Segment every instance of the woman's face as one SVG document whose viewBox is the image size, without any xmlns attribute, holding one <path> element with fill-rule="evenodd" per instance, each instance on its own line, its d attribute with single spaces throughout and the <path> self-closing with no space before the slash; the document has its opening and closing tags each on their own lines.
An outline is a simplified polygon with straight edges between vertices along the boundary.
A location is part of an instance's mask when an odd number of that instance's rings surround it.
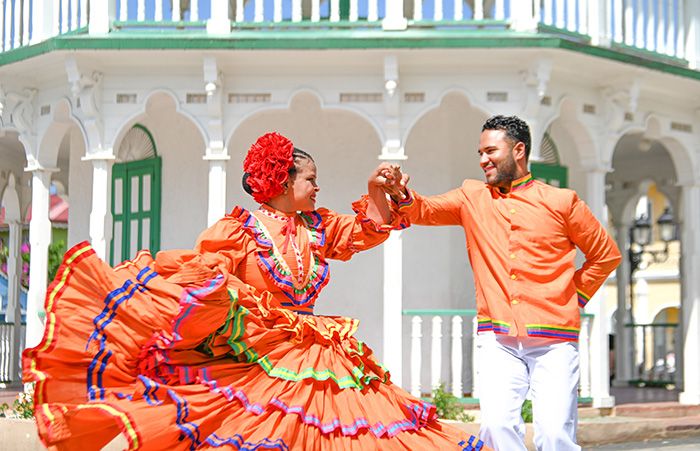
<svg viewBox="0 0 700 451">
<path fill-rule="evenodd" d="M 295 161 L 296 170 L 296 174 L 290 179 L 289 183 L 294 210 L 299 211 L 310 211 L 315 210 L 316 194 L 320 189 L 316 183 L 317 171 L 315 163 L 308 159 L 304 158 Z"/>
</svg>

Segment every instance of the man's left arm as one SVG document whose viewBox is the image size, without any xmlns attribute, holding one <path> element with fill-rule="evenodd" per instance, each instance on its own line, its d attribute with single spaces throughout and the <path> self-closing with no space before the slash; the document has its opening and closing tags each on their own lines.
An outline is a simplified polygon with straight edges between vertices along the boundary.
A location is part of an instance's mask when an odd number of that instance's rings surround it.
<svg viewBox="0 0 700 451">
<path fill-rule="evenodd" d="M 579 306 L 583 307 L 603 284 L 609 275 L 619 265 L 621 258 L 621 254 L 615 242 L 605 228 L 593 214 L 585 203 L 574 193 L 568 218 L 568 229 L 570 240 L 585 254 L 585 261 L 582 267 L 575 272 L 574 281 L 577 290 Z"/>
</svg>

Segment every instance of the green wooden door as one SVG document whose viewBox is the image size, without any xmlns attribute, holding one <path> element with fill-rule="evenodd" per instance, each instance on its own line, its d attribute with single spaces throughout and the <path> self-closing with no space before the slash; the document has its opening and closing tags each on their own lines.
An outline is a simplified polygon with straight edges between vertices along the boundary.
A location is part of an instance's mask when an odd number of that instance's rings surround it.
<svg viewBox="0 0 700 451">
<path fill-rule="evenodd" d="M 120 262 L 134 257 L 139 250 L 147 248 L 154 253 L 158 251 L 160 247 L 161 174 L 162 160 L 158 156 L 147 159 L 115 164 L 113 168 L 112 185 L 112 198 L 113 236 L 110 249 L 110 258 L 112 265 Z"/>
<path fill-rule="evenodd" d="M 563 188 L 568 187 L 568 168 L 564 166 L 535 162 L 531 162 L 529 167 L 534 178 L 550 185 Z"/>
</svg>

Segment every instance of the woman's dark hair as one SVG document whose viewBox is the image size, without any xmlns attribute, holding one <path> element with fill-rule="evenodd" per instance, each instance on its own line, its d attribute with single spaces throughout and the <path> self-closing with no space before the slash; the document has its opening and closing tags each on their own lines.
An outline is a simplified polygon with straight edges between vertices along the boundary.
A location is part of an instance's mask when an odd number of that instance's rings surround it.
<svg viewBox="0 0 700 451">
<path fill-rule="evenodd" d="M 512 143 L 514 145 L 521 141 L 525 146 L 526 161 L 529 159 L 531 143 L 531 138 L 529 126 L 525 121 L 516 116 L 510 116 L 496 115 L 488 119 L 484 124 L 482 128 L 482 132 L 486 130 L 502 130 L 505 132 L 506 136 Z"/>
<path fill-rule="evenodd" d="M 308 160 L 314 162 L 313 156 L 302 150 L 295 147 L 292 156 L 295 163 L 289 168 L 288 174 L 290 179 L 296 174 L 297 170 L 297 162 L 301 160 Z M 253 191 L 249 184 L 248 185 L 247 180 L 250 176 L 250 173 L 244 173 L 242 179 L 242 186 L 246 193 L 252 196 Z"/>
</svg>

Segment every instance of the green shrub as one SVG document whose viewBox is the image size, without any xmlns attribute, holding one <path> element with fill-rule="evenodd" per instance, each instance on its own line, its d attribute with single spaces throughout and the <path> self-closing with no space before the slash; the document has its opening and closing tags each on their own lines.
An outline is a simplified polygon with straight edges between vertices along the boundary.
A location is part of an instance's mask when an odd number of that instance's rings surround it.
<svg viewBox="0 0 700 451">
<path fill-rule="evenodd" d="M 439 418 L 464 422 L 472 422 L 476 419 L 466 412 L 457 397 L 445 390 L 444 384 L 441 384 L 433 390 L 431 402 L 436 406 L 436 412 Z"/>
<path fill-rule="evenodd" d="M 533 419 L 532 408 L 532 401 L 530 400 L 525 400 L 522 406 L 521 413 L 521 415 L 525 423 L 532 423 Z"/>
</svg>

